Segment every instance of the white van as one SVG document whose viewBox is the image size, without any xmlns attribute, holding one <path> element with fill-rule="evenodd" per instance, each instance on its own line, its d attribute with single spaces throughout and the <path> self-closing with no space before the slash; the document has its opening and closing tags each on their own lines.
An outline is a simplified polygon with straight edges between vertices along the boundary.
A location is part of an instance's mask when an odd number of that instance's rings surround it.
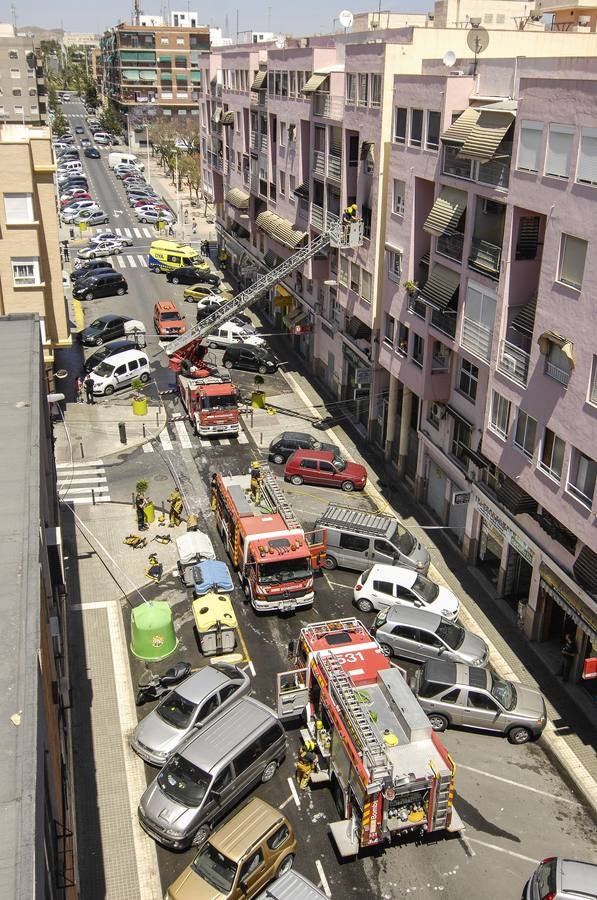
<svg viewBox="0 0 597 900">
<path fill-rule="evenodd" d="M 112 141 L 112 137 L 106 132 L 100 131 L 96 131 L 93 136 L 94 141 L 98 144 L 103 145 L 109 145 Z"/>
<path fill-rule="evenodd" d="M 226 348 L 233 344 L 239 343 L 257 346 L 261 346 L 265 345 L 265 340 L 244 327 L 242 323 L 237 323 L 230 321 L 224 323 L 216 329 L 209 335 L 208 344 L 210 348 Z"/>
<path fill-rule="evenodd" d="M 92 370 L 91 375 L 93 382 L 93 395 L 100 395 L 109 396 L 116 390 L 130 385 L 133 380 L 138 378 L 144 383 L 149 381 L 151 376 L 149 361 L 147 355 L 136 348 L 132 348 L 110 356 Z"/>
<path fill-rule="evenodd" d="M 113 169 L 120 165 L 128 164 L 134 166 L 142 172 L 144 171 L 144 166 L 134 154 L 123 152 L 110 152 L 108 155 L 108 164 L 109 168 Z"/>
<path fill-rule="evenodd" d="M 59 171 L 62 173 L 67 173 L 71 174 L 76 172 L 81 173 L 83 172 L 83 168 L 82 163 L 78 160 L 70 160 L 59 165 Z"/>
</svg>

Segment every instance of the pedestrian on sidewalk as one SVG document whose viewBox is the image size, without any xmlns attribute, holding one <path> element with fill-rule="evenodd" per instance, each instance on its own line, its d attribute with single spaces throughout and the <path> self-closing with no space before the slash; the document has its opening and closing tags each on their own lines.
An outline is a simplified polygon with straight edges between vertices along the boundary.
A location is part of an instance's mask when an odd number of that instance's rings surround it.
<svg viewBox="0 0 597 900">
<path fill-rule="evenodd" d="M 78 404 L 83 402 L 83 380 L 79 374 L 75 380 L 74 386 L 75 390 L 75 400 Z"/>
<path fill-rule="evenodd" d="M 202 242 L 201 246 L 201 250 L 202 254 L 205 258 L 210 259 L 210 245 L 208 240 L 207 239 Z"/>
<path fill-rule="evenodd" d="M 560 668 L 557 674 L 562 677 L 564 682 L 568 682 L 573 662 L 574 659 L 578 651 L 574 636 L 571 632 L 566 632 L 561 649 L 561 654 L 562 660 Z"/>
<path fill-rule="evenodd" d="M 192 222 L 192 231 L 193 235 L 196 235 L 197 233 L 197 227 L 198 227 L 197 223 L 195 219 L 193 219 Z"/>
<path fill-rule="evenodd" d="M 168 236 L 171 237 L 174 233 L 174 229 L 172 225 L 172 222 L 170 222 L 170 224 L 168 226 Z"/>
<path fill-rule="evenodd" d="M 93 379 L 89 373 L 85 378 L 83 382 L 83 386 L 85 391 L 86 400 L 87 404 L 95 405 L 94 394 L 94 383 Z"/>
<path fill-rule="evenodd" d="M 187 224 L 188 222 L 188 209 L 185 208 L 184 213 L 184 224 Z"/>
</svg>

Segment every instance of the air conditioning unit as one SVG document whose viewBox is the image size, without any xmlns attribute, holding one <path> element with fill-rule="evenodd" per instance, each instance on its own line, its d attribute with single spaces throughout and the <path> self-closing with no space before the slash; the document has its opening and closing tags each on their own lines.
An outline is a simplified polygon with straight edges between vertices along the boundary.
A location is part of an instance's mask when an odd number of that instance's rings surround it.
<svg viewBox="0 0 597 900">
<path fill-rule="evenodd" d="M 444 419 L 446 414 L 445 405 L 437 402 L 431 402 L 431 416 L 435 419 L 440 420 L 440 421 Z"/>
<path fill-rule="evenodd" d="M 500 365 L 503 370 L 508 373 L 515 374 L 517 361 L 514 357 L 507 353 L 503 353 L 501 357 Z"/>
<path fill-rule="evenodd" d="M 51 616 L 49 619 L 50 631 L 53 643 L 54 656 L 59 659 L 62 655 L 62 644 L 59 621 L 57 616 Z"/>
</svg>

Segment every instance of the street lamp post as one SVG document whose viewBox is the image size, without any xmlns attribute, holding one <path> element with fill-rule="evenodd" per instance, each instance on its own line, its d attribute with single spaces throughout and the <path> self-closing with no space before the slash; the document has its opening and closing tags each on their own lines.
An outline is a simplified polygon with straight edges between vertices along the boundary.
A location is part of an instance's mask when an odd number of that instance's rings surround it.
<svg viewBox="0 0 597 900">
<path fill-rule="evenodd" d="M 146 132 L 146 148 L 147 158 L 146 173 L 148 182 L 151 186 L 150 156 L 149 133 L 149 125 L 147 122 L 144 127 Z"/>
<path fill-rule="evenodd" d="M 179 185 L 179 180 L 178 157 L 178 149 L 179 148 L 175 147 L 175 186 L 176 208 L 176 217 L 177 223 L 180 223 L 180 208 Z"/>
</svg>

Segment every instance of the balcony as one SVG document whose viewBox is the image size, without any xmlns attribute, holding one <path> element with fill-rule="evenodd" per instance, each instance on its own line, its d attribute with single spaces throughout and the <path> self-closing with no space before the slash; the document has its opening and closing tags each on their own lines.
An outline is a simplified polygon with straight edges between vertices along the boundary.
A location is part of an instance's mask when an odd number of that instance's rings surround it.
<svg viewBox="0 0 597 900">
<path fill-rule="evenodd" d="M 329 155 L 327 159 L 328 173 L 328 177 L 338 181 L 342 180 L 341 179 L 342 167 L 342 162 L 341 157 L 333 155 Z"/>
<path fill-rule="evenodd" d="M 497 366 L 498 371 L 522 386 L 526 388 L 528 377 L 530 354 L 511 342 L 503 339 L 500 344 Z"/>
<path fill-rule="evenodd" d="M 323 208 L 314 203 L 311 203 L 310 208 L 310 224 L 315 228 L 321 231 L 325 230 L 339 223 L 339 217 L 329 212 L 325 212 Z"/>
<path fill-rule="evenodd" d="M 258 148 L 258 136 L 256 132 L 251 132 L 250 137 L 250 146 L 253 150 Z"/>
<path fill-rule="evenodd" d="M 458 148 L 448 145 L 444 145 L 443 170 L 444 174 L 454 177 L 477 182 L 483 184 L 506 189 L 508 188 L 512 146 L 504 148 L 504 154 L 497 158 L 482 164 L 473 160 L 458 157 Z"/>
<path fill-rule="evenodd" d="M 451 338 L 454 339 L 456 332 L 457 312 L 441 312 L 440 310 L 432 309 L 431 325 L 437 330 Z"/>
<path fill-rule="evenodd" d="M 506 160 L 501 160 L 495 159 L 483 164 L 479 164 L 477 170 L 476 180 L 480 183 L 500 188 L 507 189 L 509 183 L 510 165 L 510 154 Z"/>
<path fill-rule="evenodd" d="M 571 371 L 562 368 L 547 360 L 545 361 L 545 374 L 567 388 Z"/>
<path fill-rule="evenodd" d="M 339 96 L 333 96 L 328 93 L 316 92 L 313 96 L 313 105 L 312 110 L 314 115 L 339 121 L 342 121 L 344 113 L 344 105 L 343 98 Z"/>
<path fill-rule="evenodd" d="M 313 173 L 316 174 L 325 175 L 326 171 L 326 161 L 325 152 L 318 150 L 313 150 Z"/>
<path fill-rule="evenodd" d="M 427 305 L 421 300 L 417 298 L 416 293 L 409 294 L 408 305 L 409 312 L 410 312 L 424 320 L 425 320 L 426 316 Z"/>
<path fill-rule="evenodd" d="M 468 267 L 497 281 L 499 277 L 502 251 L 500 246 L 485 240 L 477 238 L 473 238 L 471 242 L 471 252 L 468 259 Z"/>
<path fill-rule="evenodd" d="M 228 161 L 218 154 L 208 150 L 205 155 L 208 163 L 211 168 L 223 173 L 224 174 L 228 174 L 229 169 L 228 165 Z"/>
<path fill-rule="evenodd" d="M 462 260 L 464 240 L 464 235 L 459 232 L 446 232 L 438 238 L 436 249 L 437 253 L 459 262 Z"/>
<path fill-rule="evenodd" d="M 259 147 L 260 151 L 268 153 L 269 149 L 269 138 L 267 134 L 261 134 L 259 141 Z"/>
<path fill-rule="evenodd" d="M 469 350 L 478 357 L 489 363 L 493 331 L 488 328 L 481 323 L 470 319 L 465 316 L 463 320 L 463 325 L 461 343 L 463 347 Z"/>
</svg>

